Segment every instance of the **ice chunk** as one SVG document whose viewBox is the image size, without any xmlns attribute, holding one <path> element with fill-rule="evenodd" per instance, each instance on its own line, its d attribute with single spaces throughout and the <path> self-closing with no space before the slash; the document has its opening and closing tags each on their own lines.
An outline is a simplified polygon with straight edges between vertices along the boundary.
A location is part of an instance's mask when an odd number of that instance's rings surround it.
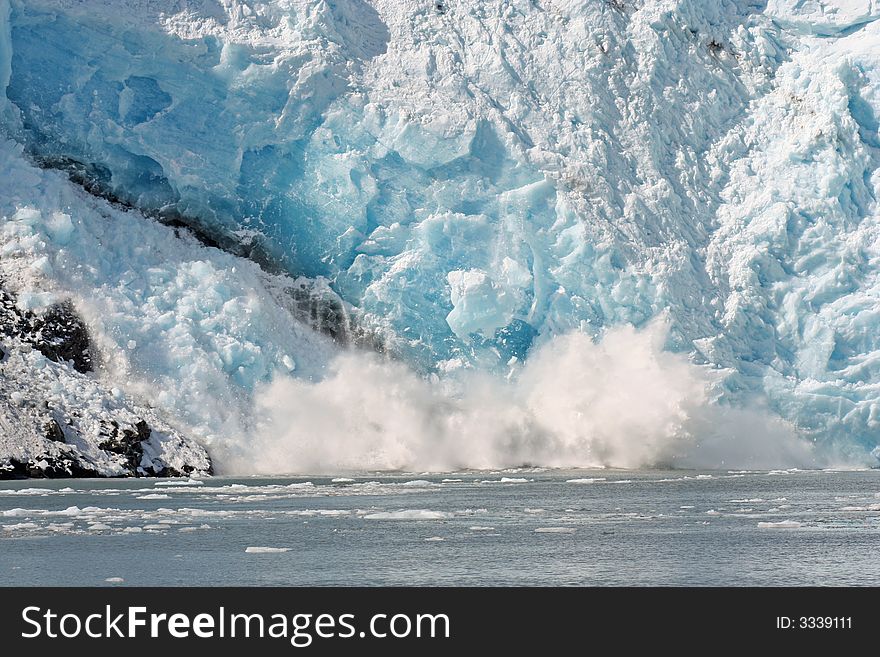
<svg viewBox="0 0 880 657">
<path fill-rule="evenodd" d="M 801 522 L 790 520 L 783 520 L 781 521 L 768 521 L 760 522 L 756 525 L 760 528 L 773 529 L 795 529 L 801 527 Z"/>
<path fill-rule="evenodd" d="M 385 512 L 375 512 L 364 515 L 363 518 L 369 520 L 440 520 L 454 517 L 454 514 L 447 512 L 426 510 L 422 509 L 416 509 L 414 510 L 405 510 Z"/>
<path fill-rule="evenodd" d="M 484 272 L 476 270 L 468 271 L 451 271 L 447 276 L 451 291 L 451 302 L 454 309 L 447 315 L 446 320 L 453 332 L 462 339 L 467 340 L 472 333 L 481 333 L 486 337 L 492 337 L 496 329 L 506 326 L 510 322 L 515 305 L 515 299 L 501 286 L 495 282 Z"/>
<path fill-rule="evenodd" d="M 54 212 L 46 219 L 45 224 L 46 229 L 51 239 L 61 245 L 66 245 L 70 240 L 74 230 L 74 226 L 70 215 L 62 212 Z"/>
<path fill-rule="evenodd" d="M 35 523 L 29 522 L 24 522 L 20 523 L 16 523 L 8 524 L 2 526 L 4 531 L 10 532 L 23 531 L 29 531 L 39 529 L 39 525 Z"/>
<path fill-rule="evenodd" d="M 269 547 L 253 546 L 245 548 L 245 553 L 254 554 L 262 554 L 283 553 L 287 552 L 292 549 L 288 547 Z"/>
</svg>

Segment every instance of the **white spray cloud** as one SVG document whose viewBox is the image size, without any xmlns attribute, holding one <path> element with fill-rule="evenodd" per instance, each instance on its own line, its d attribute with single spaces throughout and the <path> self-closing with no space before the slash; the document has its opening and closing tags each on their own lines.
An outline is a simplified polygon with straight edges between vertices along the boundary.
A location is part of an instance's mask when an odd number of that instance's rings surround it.
<svg viewBox="0 0 880 657">
<path fill-rule="evenodd" d="M 317 383 L 283 376 L 256 391 L 256 426 L 249 441 L 218 447 L 217 464 L 225 471 L 268 474 L 382 470 L 440 471 L 512 467 L 527 464 L 552 467 L 647 467 L 658 464 L 685 467 L 807 467 L 816 465 L 811 444 L 799 439 L 791 427 L 765 412 L 721 408 L 711 398 L 713 372 L 689 362 L 685 356 L 664 351 L 666 325 L 657 321 L 641 331 L 627 326 L 609 329 L 598 342 L 579 332 L 560 336 L 535 349 L 521 369 L 508 379 L 470 370 L 430 380 L 421 377 L 403 364 L 360 352 L 345 352 L 333 360 L 325 377 Z"/>
</svg>

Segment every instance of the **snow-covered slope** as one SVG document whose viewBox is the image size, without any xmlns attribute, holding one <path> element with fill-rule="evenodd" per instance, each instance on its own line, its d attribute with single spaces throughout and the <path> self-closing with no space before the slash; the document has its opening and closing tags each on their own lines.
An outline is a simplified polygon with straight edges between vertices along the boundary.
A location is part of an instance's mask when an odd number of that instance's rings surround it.
<svg viewBox="0 0 880 657">
<path fill-rule="evenodd" d="M 212 466 L 205 449 L 194 439 L 183 435 L 171 427 L 154 411 L 130 399 L 118 388 L 105 389 L 98 380 L 79 373 L 61 363 L 53 362 L 38 351 L 9 338 L 0 348 L 4 357 L 0 361 L 0 478 L 94 476 L 174 476 L 211 474 Z"/>
<path fill-rule="evenodd" d="M 28 291 L 20 297 L 4 289 L 5 283 L 0 276 L 0 479 L 40 476 L 62 477 L 79 476 L 180 476 L 184 474 L 210 474 L 212 466 L 204 447 L 191 437 L 184 436 L 168 425 L 155 410 L 142 406 L 118 388 L 89 375 L 95 367 L 95 351 L 88 329 L 70 300 L 34 304 L 34 299 Z M 38 219 L 39 212 L 31 211 L 31 219 Z M 44 258 L 40 263 L 44 270 L 49 265 Z M 56 220 L 55 229 L 65 224 Z M 49 302 L 49 295 L 44 295 L 42 302 Z M 43 306 L 36 313 L 32 305 Z"/>
<path fill-rule="evenodd" d="M 873 0 L 719 0 L 514 0 L 475 2 L 452 0 L 0 0 L 0 83 L 9 99 L 0 106 L 7 131 L 40 166 L 62 169 L 93 190 L 161 217 L 189 223 L 227 248 L 279 264 L 294 278 L 270 277 L 242 260 L 173 237 L 148 219 L 81 197 L 73 247 L 52 234 L 53 212 L 63 212 L 72 192 L 58 174 L 40 173 L 7 146 L 3 152 L 20 176 L 39 176 L 41 190 L 9 176 L 1 183 L 5 235 L 37 234 L 20 254 L 44 286 L 75 295 L 109 356 L 106 372 L 127 372 L 136 388 L 157 384 L 157 403 L 172 416 L 229 446 L 235 433 L 251 433 L 252 394 L 270 382 L 277 436 L 293 423 L 284 394 L 326 403 L 328 414 L 372 403 L 347 387 L 295 388 L 373 370 L 337 364 L 324 371 L 335 348 L 286 315 L 295 278 L 352 316 L 357 328 L 442 386 L 463 370 L 528 379 L 530 353 L 563 353 L 553 341 L 575 330 L 597 338 L 610 327 L 668 318 L 667 348 L 717 372 L 706 398 L 682 391 L 682 399 L 768 409 L 832 451 L 859 460 L 880 443 L 880 360 L 877 185 L 880 48 L 880 9 Z M 616 443 L 577 416 L 603 404 L 574 376 L 585 395 L 555 411 L 571 415 L 574 429 L 547 420 L 552 399 L 522 421 L 576 450 Z M 599 448 L 578 461 L 636 464 L 670 456 L 662 449 L 633 459 Z M 681 436 L 688 403 L 672 402 L 679 411 L 655 417 L 661 436 Z M 352 411 L 350 431 L 382 418 Z M 30 280 L 17 264 L 17 291 L 29 293 Z M 571 358 L 578 366 L 615 367 L 604 360 Z M 22 218 L 26 206 L 39 207 L 43 223 Z M 437 407 L 431 391 L 406 402 Z M 418 458 L 381 459 L 369 463 L 423 464 Z M 413 425 L 432 424 L 435 413 L 416 413 Z M 480 431 L 466 412 L 463 433 Z M 462 399 L 461 385 L 442 399 Z M 369 382 L 388 384 L 387 372 Z"/>
</svg>

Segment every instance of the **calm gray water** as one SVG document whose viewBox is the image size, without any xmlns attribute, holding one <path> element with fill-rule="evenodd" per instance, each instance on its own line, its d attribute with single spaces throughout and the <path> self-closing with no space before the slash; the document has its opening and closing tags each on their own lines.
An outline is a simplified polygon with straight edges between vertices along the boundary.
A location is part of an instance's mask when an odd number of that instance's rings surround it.
<svg viewBox="0 0 880 657">
<path fill-rule="evenodd" d="M 432 475 L 363 475 L 344 481 L 321 477 L 178 480 L 101 480 L 0 482 L 0 570 L 3 585 L 790 585 L 880 585 L 880 471 L 664 472 L 520 470 Z"/>
</svg>

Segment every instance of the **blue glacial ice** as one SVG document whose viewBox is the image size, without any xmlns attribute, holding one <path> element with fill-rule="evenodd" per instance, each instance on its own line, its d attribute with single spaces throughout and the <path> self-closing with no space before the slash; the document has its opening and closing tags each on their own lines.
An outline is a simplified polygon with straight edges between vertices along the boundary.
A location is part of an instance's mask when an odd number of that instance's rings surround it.
<svg viewBox="0 0 880 657">
<path fill-rule="evenodd" d="M 257 391 L 262 417 L 275 419 L 275 437 L 300 422 L 318 436 L 333 432 L 323 419 L 304 421 L 312 407 L 365 435 L 376 465 L 442 467 L 469 448 L 443 437 L 489 430 L 481 398 L 518 442 L 510 458 L 549 464 L 639 464 L 673 457 L 650 445 L 681 434 L 694 404 L 760 410 L 839 458 L 862 462 L 880 442 L 880 298 L 877 197 L 880 180 L 880 11 L 871 0 L 758 1 L 614 0 L 400 2 L 393 0 L 0 0 L 0 117 L 11 140 L 1 149 L 14 173 L 1 182 L 6 252 L 14 234 L 30 265 L 5 278 L 83 298 L 96 331 L 144 388 L 161 381 L 158 405 L 203 435 L 220 435 L 220 421 Z M 284 305 L 266 276 L 239 259 L 194 245 L 169 245 L 171 231 L 67 190 L 62 176 L 38 171 L 34 165 L 76 171 L 93 188 L 153 215 L 178 216 L 225 244 L 250 245 L 287 272 L 338 294 L 360 329 L 375 335 L 417 374 L 345 354 L 333 362 L 329 346 L 302 326 L 278 331 Z M 603 397 L 600 391 L 639 376 L 625 360 L 630 350 L 664 371 L 644 379 L 669 394 L 639 409 L 643 395 Z M 394 448 L 427 423 L 446 447 L 421 459 Z M 583 392 L 579 402 L 543 382 L 566 365 L 604 370 L 558 377 Z M 50 218 L 78 206 L 74 232 L 53 230 Z M 749 445 L 731 426 L 759 420 L 699 419 Z M 542 435 L 556 446 L 552 460 L 528 445 L 528 435 Z M 460 401 L 442 431 L 431 418 L 452 398 Z M 352 391 L 343 382 L 374 371 L 373 390 Z M 645 423 L 617 424 L 611 419 L 634 404 Z M 610 346 L 581 346 L 571 334 L 614 338 Z M 481 396 L 481 375 L 513 384 L 500 390 Z M 496 448 L 461 464 L 498 465 Z M 445 391 L 465 373 L 472 398 Z M 617 445 L 621 433 L 648 446 L 636 451 Z M 584 434 L 594 449 L 589 458 L 575 458 Z M 517 400 L 501 409 L 487 401 L 494 393 Z M 40 221 L 20 218 L 23 207 L 40 208 Z M 214 396 L 224 408 L 210 410 L 196 400 Z M 382 423 L 397 402 L 398 428 Z M 406 394 L 380 391 L 410 380 Z M 679 375 L 680 357 L 700 372 Z M 334 463 L 317 457 L 310 466 L 331 469 Z M 631 349 L 613 342 L 629 334 Z M 560 393 L 543 400 L 540 387 Z"/>
</svg>

